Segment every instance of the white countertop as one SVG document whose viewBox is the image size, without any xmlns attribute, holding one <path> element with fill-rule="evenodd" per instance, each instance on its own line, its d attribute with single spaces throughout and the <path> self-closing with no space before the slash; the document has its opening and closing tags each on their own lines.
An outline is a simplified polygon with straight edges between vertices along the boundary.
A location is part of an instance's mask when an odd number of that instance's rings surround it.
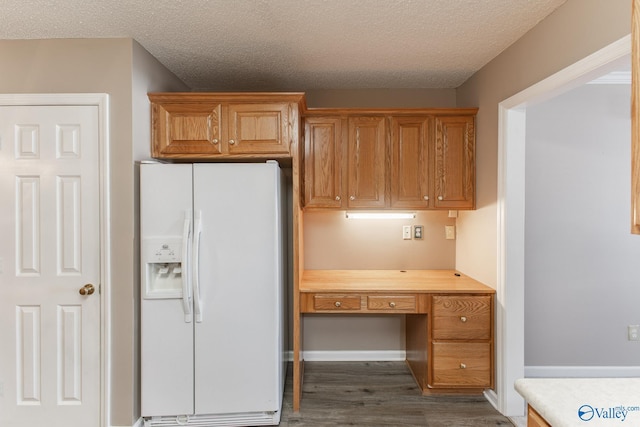
<svg viewBox="0 0 640 427">
<path fill-rule="evenodd" d="M 536 411 L 553 427 L 569 427 L 640 426 L 640 378 L 529 378 L 516 380 L 515 388 Z"/>
</svg>

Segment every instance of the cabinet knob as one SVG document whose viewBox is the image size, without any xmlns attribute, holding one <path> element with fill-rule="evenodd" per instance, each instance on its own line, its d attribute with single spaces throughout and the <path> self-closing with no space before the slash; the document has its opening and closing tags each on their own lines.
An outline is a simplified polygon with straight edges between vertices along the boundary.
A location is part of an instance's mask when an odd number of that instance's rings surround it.
<svg viewBox="0 0 640 427">
<path fill-rule="evenodd" d="M 336 196 L 335 199 L 336 201 L 340 201 L 341 199 L 341 197 L 340 196 Z"/>
<path fill-rule="evenodd" d="M 348 198 L 352 201 L 355 200 L 355 196 L 351 196 Z"/>
<path fill-rule="evenodd" d="M 467 322 L 467 317 L 463 316 L 460 317 L 461 322 L 463 322 L 463 323 Z"/>
<path fill-rule="evenodd" d="M 438 200 L 441 201 L 443 200 L 443 196 L 438 196 Z"/>
<path fill-rule="evenodd" d="M 233 145 L 237 142 L 233 139 L 231 139 L 230 141 L 229 139 L 229 144 L 232 145 Z"/>
<path fill-rule="evenodd" d="M 392 301 L 390 302 L 389 303 L 389 307 L 394 308 L 396 307 L 396 303 Z"/>
<path fill-rule="evenodd" d="M 212 140 L 211 141 L 214 145 L 217 144 L 218 144 L 219 140 L 216 138 L 215 138 Z"/>
<path fill-rule="evenodd" d="M 334 305 L 338 308 L 341 307 L 341 303 L 340 301 L 336 301 Z"/>
<path fill-rule="evenodd" d="M 427 201 L 429 200 L 429 196 L 428 195 L 424 195 L 423 198 L 426 202 Z"/>
<path fill-rule="evenodd" d="M 466 364 L 462 363 L 460 363 L 460 368 L 462 369 L 466 369 Z"/>
</svg>

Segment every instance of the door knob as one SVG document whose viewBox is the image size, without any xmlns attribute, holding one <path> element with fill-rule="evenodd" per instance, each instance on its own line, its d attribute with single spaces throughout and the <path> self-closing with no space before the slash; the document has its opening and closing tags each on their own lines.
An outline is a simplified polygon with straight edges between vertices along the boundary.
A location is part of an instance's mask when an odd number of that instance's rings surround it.
<svg viewBox="0 0 640 427">
<path fill-rule="evenodd" d="M 95 292 L 95 288 L 94 285 L 90 284 L 87 284 L 80 288 L 79 293 L 84 296 L 85 295 L 91 295 Z"/>
</svg>

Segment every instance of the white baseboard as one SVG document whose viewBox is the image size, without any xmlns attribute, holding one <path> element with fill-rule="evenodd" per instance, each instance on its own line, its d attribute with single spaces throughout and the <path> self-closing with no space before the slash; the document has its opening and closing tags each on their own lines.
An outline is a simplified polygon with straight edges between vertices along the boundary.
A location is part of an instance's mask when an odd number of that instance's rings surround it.
<svg viewBox="0 0 640 427">
<path fill-rule="evenodd" d="M 577 378 L 605 378 L 609 377 L 613 378 L 622 377 L 640 377 L 640 366 L 524 366 L 524 373 L 526 378 L 552 378 L 556 377 Z"/>
<path fill-rule="evenodd" d="M 316 361 L 404 361 L 406 358 L 406 352 L 403 350 L 379 350 L 375 351 L 304 351 L 302 356 L 304 360 L 309 362 Z"/>
<path fill-rule="evenodd" d="M 497 394 L 494 390 L 490 389 L 486 389 L 483 393 L 484 396 L 487 401 L 497 410 L 498 410 L 498 398 Z"/>
</svg>

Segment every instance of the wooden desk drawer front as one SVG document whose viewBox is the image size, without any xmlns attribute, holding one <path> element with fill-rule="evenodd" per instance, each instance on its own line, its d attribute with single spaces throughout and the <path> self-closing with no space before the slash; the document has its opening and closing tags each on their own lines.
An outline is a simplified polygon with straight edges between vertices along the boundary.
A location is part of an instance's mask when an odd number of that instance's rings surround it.
<svg viewBox="0 0 640 427">
<path fill-rule="evenodd" d="M 333 311 L 356 310 L 361 310 L 361 297 L 358 295 L 336 295 L 326 294 L 324 295 L 314 295 L 313 300 L 313 305 L 315 310 L 329 310 Z"/>
<path fill-rule="evenodd" d="M 409 312 L 416 312 L 416 298 L 414 295 L 394 296 L 376 296 L 367 296 L 367 309 L 370 310 L 392 311 Z"/>
<path fill-rule="evenodd" d="M 447 339 L 451 340 L 470 339 L 487 340 L 491 338 L 491 296 L 432 296 L 432 305 L 433 339 L 440 340 Z"/>
<path fill-rule="evenodd" d="M 433 343 L 433 379 L 432 386 L 449 387 L 491 387 L 491 358 L 490 343 Z"/>
</svg>

